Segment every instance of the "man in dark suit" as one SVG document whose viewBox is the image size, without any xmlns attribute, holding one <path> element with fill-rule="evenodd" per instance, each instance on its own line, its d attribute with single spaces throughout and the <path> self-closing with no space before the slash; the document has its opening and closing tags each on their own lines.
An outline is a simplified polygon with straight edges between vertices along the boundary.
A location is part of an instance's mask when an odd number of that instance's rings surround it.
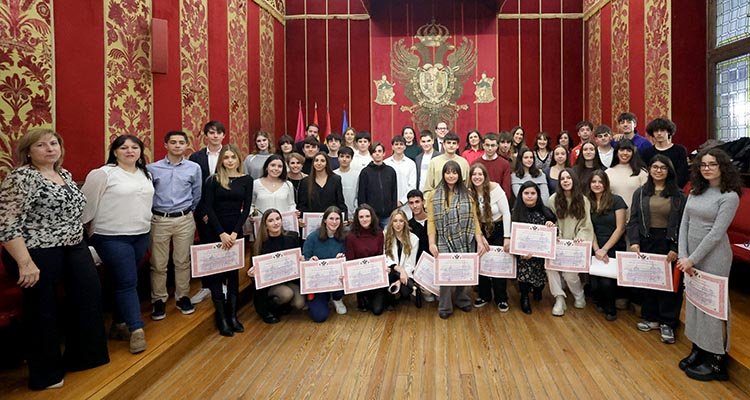
<svg viewBox="0 0 750 400">
<path fill-rule="evenodd" d="M 225 127 L 221 122 L 212 120 L 205 124 L 203 131 L 207 138 L 208 146 L 190 155 L 189 159 L 200 166 L 202 179 L 201 181 L 202 185 L 206 182 L 207 178 L 215 172 L 217 163 L 219 162 L 219 154 L 222 148 L 225 135 Z M 210 236 L 207 213 L 204 206 L 203 198 L 202 198 L 195 210 L 194 215 L 196 226 L 201 242 L 206 238 Z M 193 304 L 198 303 L 210 295 L 210 290 L 203 288 L 190 299 Z"/>
<path fill-rule="evenodd" d="M 417 174 L 417 189 L 423 190 L 424 184 L 422 177 L 425 176 L 431 159 L 443 153 L 434 149 L 434 140 L 433 133 L 427 129 L 420 132 L 420 145 L 423 151 L 415 159 Z"/>
<path fill-rule="evenodd" d="M 450 131 L 446 122 L 440 122 L 436 124 L 435 131 L 435 137 L 433 137 L 434 142 L 433 143 L 433 147 L 437 154 L 441 154 L 445 151 L 443 147 L 443 142 L 445 135 Z"/>
</svg>

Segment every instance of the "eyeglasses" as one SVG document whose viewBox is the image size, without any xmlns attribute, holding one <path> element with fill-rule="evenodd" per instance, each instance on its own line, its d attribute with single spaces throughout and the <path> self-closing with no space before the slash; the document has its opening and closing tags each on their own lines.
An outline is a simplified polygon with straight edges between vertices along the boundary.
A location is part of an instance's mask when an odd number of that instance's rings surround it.
<svg viewBox="0 0 750 400">
<path fill-rule="evenodd" d="M 653 165 L 649 168 L 654 171 L 668 171 L 668 167 L 667 166 L 663 166 Z"/>
<path fill-rule="evenodd" d="M 715 170 L 718 168 L 719 164 L 717 163 L 701 163 L 700 165 L 700 169 L 703 170 Z"/>
</svg>

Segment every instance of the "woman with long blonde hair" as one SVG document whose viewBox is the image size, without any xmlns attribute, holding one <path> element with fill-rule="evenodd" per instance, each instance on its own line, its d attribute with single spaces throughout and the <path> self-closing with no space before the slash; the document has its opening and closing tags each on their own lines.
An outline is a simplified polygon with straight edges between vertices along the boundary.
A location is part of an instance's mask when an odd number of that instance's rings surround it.
<svg viewBox="0 0 750 400">
<path fill-rule="evenodd" d="M 390 268 L 389 279 L 390 283 L 400 282 L 400 292 L 402 297 L 414 295 L 416 304 L 419 309 L 422 305 L 422 295 L 421 290 L 415 284 L 413 280 L 413 273 L 416 267 L 416 257 L 419 245 L 419 240 L 417 236 L 410 231 L 408 219 L 404 211 L 399 208 L 391 213 L 388 223 L 384 232 L 384 253 L 386 257 L 386 265 Z"/>
</svg>

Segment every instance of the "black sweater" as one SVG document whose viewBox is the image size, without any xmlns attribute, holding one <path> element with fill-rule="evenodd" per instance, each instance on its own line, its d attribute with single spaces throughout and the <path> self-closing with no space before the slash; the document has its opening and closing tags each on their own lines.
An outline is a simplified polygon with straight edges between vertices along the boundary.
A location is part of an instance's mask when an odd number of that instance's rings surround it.
<svg viewBox="0 0 750 400">
<path fill-rule="evenodd" d="M 390 214 L 398 205 L 396 172 L 393 168 L 385 164 L 377 165 L 372 162 L 360 172 L 358 187 L 358 204 L 368 204 L 373 208 L 379 218 L 388 218 Z"/>
<path fill-rule="evenodd" d="M 324 212 L 329 206 L 337 206 L 346 216 L 348 211 L 344 199 L 342 185 L 340 176 L 333 174 L 328 177 L 324 186 L 320 187 L 314 180 L 314 176 L 310 175 L 301 181 L 298 192 L 298 209 L 302 212 Z M 312 193 L 309 192 L 309 180 L 312 180 Z"/>
</svg>

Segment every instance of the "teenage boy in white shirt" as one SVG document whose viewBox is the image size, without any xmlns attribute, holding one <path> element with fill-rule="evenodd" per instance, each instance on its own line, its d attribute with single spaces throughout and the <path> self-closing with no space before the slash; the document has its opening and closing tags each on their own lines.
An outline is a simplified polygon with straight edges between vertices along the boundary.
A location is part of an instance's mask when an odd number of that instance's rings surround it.
<svg viewBox="0 0 750 400">
<path fill-rule="evenodd" d="M 354 152 L 349 146 L 344 146 L 338 152 L 339 168 L 334 170 L 333 172 L 341 177 L 343 194 L 347 209 L 348 216 L 347 220 L 352 221 L 353 215 L 358 205 L 357 200 L 357 191 L 360 171 L 356 170 L 351 167 Z"/>
</svg>

